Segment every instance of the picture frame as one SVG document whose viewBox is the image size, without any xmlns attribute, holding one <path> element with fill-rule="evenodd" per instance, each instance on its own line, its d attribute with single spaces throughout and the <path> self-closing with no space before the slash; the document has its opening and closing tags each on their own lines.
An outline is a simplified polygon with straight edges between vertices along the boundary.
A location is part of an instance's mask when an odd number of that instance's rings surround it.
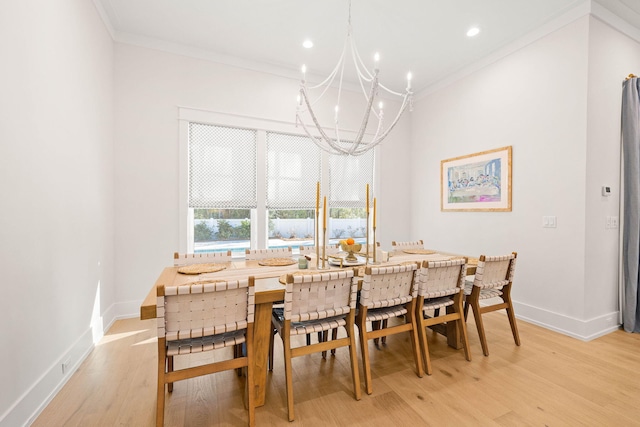
<svg viewBox="0 0 640 427">
<path fill-rule="evenodd" d="M 444 160 L 441 161 L 441 211 L 482 211 L 503 212 L 512 210 L 512 145 Z"/>
</svg>

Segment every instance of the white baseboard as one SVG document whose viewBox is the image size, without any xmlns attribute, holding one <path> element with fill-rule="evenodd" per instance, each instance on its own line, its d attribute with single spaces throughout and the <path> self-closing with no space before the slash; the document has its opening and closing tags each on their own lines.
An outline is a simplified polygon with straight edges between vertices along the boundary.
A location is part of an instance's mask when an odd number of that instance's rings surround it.
<svg viewBox="0 0 640 427">
<path fill-rule="evenodd" d="M 65 351 L 63 355 L 54 362 L 26 392 L 22 394 L 6 412 L 0 416 L 0 427 L 30 426 L 62 388 L 92 351 L 95 345 L 116 320 L 139 316 L 140 301 L 131 301 L 123 303 L 116 303 L 107 308 L 99 319 L 95 319 L 95 329 L 90 327 Z M 68 367 L 63 374 L 62 370 L 62 363 L 66 363 Z"/>
<path fill-rule="evenodd" d="M 560 333 L 585 341 L 589 341 L 612 332 L 620 328 L 618 320 L 619 312 L 616 311 L 587 320 L 583 320 L 556 313 L 514 301 L 514 308 L 517 318 Z"/>
<path fill-rule="evenodd" d="M 22 394 L 6 412 L 0 417 L 0 427 L 26 426 L 32 424 L 37 417 L 64 385 L 94 348 L 92 328 L 88 328 L 69 348 L 62 356 L 54 362 L 26 392 Z M 62 370 L 63 362 L 69 366 L 63 374 Z"/>
<path fill-rule="evenodd" d="M 65 353 L 57 360 L 52 365 L 0 418 L 0 427 L 28 426 L 33 423 L 38 416 L 56 395 L 91 352 L 95 344 L 115 321 L 120 319 L 138 317 L 139 313 L 140 301 L 129 301 L 114 304 L 105 310 L 99 321 L 99 325 L 107 325 L 94 332 L 91 328 L 87 329 Z M 582 320 L 549 311 L 514 301 L 514 308 L 518 319 L 585 341 L 591 340 L 619 329 L 618 312 L 613 312 L 587 320 Z M 63 374 L 62 370 L 62 363 L 68 363 L 69 369 Z"/>
</svg>

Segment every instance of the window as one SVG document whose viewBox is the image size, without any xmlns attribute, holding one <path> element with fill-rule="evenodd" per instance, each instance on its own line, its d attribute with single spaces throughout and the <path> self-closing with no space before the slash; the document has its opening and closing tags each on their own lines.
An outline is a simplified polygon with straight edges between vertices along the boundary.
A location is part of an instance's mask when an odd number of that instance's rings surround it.
<svg viewBox="0 0 640 427">
<path fill-rule="evenodd" d="M 291 247 L 296 251 L 300 245 L 313 245 L 315 241 L 315 207 L 317 182 L 321 182 L 323 196 L 327 196 L 329 209 L 327 236 L 330 244 L 341 238 L 351 237 L 363 241 L 366 234 L 365 195 L 366 184 L 370 184 L 373 195 L 374 163 L 374 151 L 356 157 L 327 154 L 292 125 L 180 108 L 181 124 L 181 199 L 187 201 L 186 209 L 181 211 L 181 224 L 186 224 L 185 233 L 181 235 L 181 251 L 191 252 L 232 251 L 234 256 L 243 256 L 246 248 Z M 215 122 L 229 125 L 210 124 Z"/>
<path fill-rule="evenodd" d="M 317 182 L 321 181 L 321 153 L 319 148 L 306 136 L 267 132 L 266 136 L 267 146 L 267 164 L 266 168 L 267 184 L 266 207 L 269 213 L 269 229 L 268 248 L 288 246 L 297 247 L 301 245 L 313 245 L 315 240 L 315 202 Z"/>
<path fill-rule="evenodd" d="M 257 134 L 256 130 L 240 129 L 195 123 L 189 124 L 189 206 L 193 211 L 193 246 L 195 252 L 210 252 L 232 250 L 242 255 L 245 249 L 250 247 L 251 237 L 251 210 L 257 208 L 256 185 L 256 160 Z"/>
</svg>

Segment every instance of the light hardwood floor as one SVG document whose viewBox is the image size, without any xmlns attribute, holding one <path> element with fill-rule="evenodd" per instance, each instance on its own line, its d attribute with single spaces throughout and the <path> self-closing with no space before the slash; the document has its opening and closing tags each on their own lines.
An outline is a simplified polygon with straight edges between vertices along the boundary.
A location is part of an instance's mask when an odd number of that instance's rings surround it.
<svg viewBox="0 0 640 427">
<path fill-rule="evenodd" d="M 473 319 L 468 322 L 473 361 L 467 363 L 462 352 L 449 348 L 444 337 L 428 332 L 434 375 L 419 378 L 415 375 L 408 336 L 390 336 L 386 346 L 377 351 L 371 342 L 373 395 L 364 393 L 361 402 L 353 399 L 347 350 L 341 349 L 335 358 L 323 360 L 318 353 L 293 360 L 296 420 L 289 424 L 287 418 L 282 347 L 277 336 L 274 372 L 268 375 L 266 405 L 255 410 L 257 426 L 345 426 L 349 425 L 394 426 L 632 426 L 640 424 L 640 335 L 618 331 L 590 342 L 583 342 L 519 321 L 522 347 L 514 345 L 507 319 L 501 312 L 484 315 L 490 356 L 483 357 Z M 35 422 L 33 426 L 155 426 L 156 353 L 155 322 L 129 319 L 116 322 L 95 349 Z M 247 413 L 243 405 L 244 381 L 231 371 L 176 383 L 173 393 L 166 397 L 165 426 L 244 426 L 247 422 Z"/>
</svg>

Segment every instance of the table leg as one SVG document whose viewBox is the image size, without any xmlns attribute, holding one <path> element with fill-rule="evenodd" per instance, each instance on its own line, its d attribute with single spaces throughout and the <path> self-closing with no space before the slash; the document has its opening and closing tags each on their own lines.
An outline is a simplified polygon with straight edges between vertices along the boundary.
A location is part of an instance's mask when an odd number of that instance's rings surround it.
<svg viewBox="0 0 640 427">
<path fill-rule="evenodd" d="M 458 349 L 462 348 L 461 338 L 457 328 L 455 321 L 447 321 L 446 324 L 446 333 L 448 345 L 453 348 Z M 446 306 L 446 313 L 448 314 L 454 312 L 454 306 Z"/>
<path fill-rule="evenodd" d="M 255 389 L 254 401 L 256 406 L 263 406 L 265 402 L 266 383 L 269 348 L 269 342 L 271 338 L 272 330 L 271 326 L 272 302 L 255 304 L 254 333 L 254 377 Z"/>
</svg>

